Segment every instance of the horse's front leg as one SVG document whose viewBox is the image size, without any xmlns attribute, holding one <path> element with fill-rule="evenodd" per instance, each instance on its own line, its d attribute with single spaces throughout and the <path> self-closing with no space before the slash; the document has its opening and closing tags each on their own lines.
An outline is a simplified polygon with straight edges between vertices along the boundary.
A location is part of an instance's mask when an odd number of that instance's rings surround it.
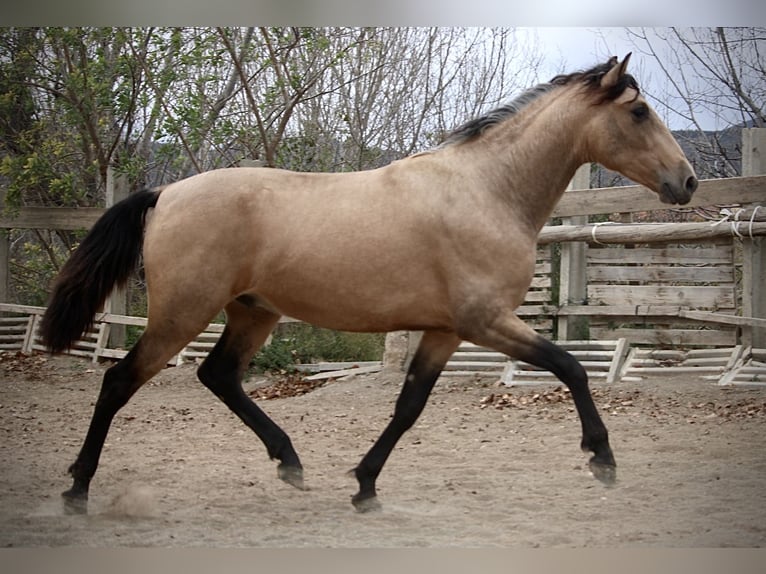
<svg viewBox="0 0 766 574">
<path fill-rule="evenodd" d="M 351 500 L 357 511 L 363 512 L 380 508 L 376 495 L 376 480 L 393 448 L 401 437 L 415 422 L 423 410 L 433 387 L 447 361 L 459 345 L 460 340 L 454 333 L 445 331 L 426 331 L 411 363 L 402 389 L 396 403 L 393 417 L 384 431 L 376 442 L 353 471 L 359 483 L 359 491 Z"/>
<path fill-rule="evenodd" d="M 475 318 L 465 322 L 465 327 L 459 332 L 463 338 L 481 346 L 488 347 L 551 372 L 559 378 L 570 390 L 582 425 L 582 450 L 593 453 L 589 466 L 594 476 L 605 484 L 612 485 L 616 480 L 616 463 L 609 443 L 607 430 L 596 408 L 589 389 L 587 373 L 579 362 L 570 354 L 541 336 L 511 312 L 501 312 L 497 314 L 482 314 L 492 319 L 484 320 Z"/>
</svg>

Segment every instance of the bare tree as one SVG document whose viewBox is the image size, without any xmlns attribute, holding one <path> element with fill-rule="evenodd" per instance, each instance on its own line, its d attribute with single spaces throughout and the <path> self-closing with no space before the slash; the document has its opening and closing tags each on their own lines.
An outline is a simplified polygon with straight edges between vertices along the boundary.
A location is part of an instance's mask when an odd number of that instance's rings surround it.
<svg viewBox="0 0 766 574">
<path fill-rule="evenodd" d="M 314 165 L 312 169 L 327 168 L 342 170 L 371 168 L 435 145 L 446 131 L 507 99 L 515 92 L 528 86 L 535 78 L 540 59 L 534 48 L 515 42 L 514 30 L 508 29 L 415 28 L 364 28 L 351 31 L 350 45 L 317 83 L 311 95 L 296 112 L 294 130 L 326 145 L 333 153 L 322 155 L 323 165 Z"/>
<path fill-rule="evenodd" d="M 695 166 L 703 177 L 725 177 L 739 174 L 741 155 L 738 146 L 738 134 L 734 135 L 730 128 L 746 127 L 762 127 L 766 125 L 766 63 L 764 51 L 766 36 L 766 28 L 719 28 L 653 28 L 627 29 L 627 33 L 636 47 L 657 62 L 663 76 L 652 94 L 667 117 L 682 121 L 688 126 L 686 132 L 681 134 L 697 155 Z M 718 130 L 704 129 L 703 118 L 712 118 Z"/>
</svg>

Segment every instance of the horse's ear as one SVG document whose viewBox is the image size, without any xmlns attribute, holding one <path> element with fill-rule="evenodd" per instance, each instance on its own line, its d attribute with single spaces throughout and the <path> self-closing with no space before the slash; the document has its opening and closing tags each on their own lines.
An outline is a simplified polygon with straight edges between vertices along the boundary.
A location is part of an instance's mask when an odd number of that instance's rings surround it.
<svg viewBox="0 0 766 574">
<path fill-rule="evenodd" d="M 619 63 L 616 57 L 612 57 L 608 62 L 612 67 L 604 76 L 601 81 L 601 86 L 607 88 L 615 86 L 620 78 L 625 72 L 632 53 L 628 53 L 622 61 Z"/>
</svg>

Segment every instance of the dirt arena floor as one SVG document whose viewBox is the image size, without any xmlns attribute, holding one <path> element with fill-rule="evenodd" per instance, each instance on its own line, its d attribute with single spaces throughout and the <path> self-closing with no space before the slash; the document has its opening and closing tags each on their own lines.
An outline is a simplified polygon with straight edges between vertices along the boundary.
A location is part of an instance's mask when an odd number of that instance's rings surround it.
<svg viewBox="0 0 766 574">
<path fill-rule="evenodd" d="M 66 470 L 80 448 L 106 366 L 66 357 L 24 356 L 0 353 L 0 547 L 588 547 L 766 547 L 766 388 L 726 388 L 693 376 L 671 376 L 609 386 L 594 385 L 594 396 L 608 426 L 618 465 L 618 485 L 608 489 L 589 476 L 586 456 L 579 450 L 580 428 L 570 397 L 559 385 L 501 388 L 491 380 L 441 379 L 421 419 L 396 448 L 377 483 L 382 511 L 360 514 L 349 504 L 357 483 L 347 475 L 378 436 L 389 417 L 402 381 L 386 375 L 366 375 L 327 383 L 305 394 L 285 397 L 293 387 L 260 376 L 249 379 L 245 388 L 263 398 L 258 403 L 289 433 L 305 467 L 307 491 L 298 491 L 276 479 L 276 467 L 257 438 L 196 380 L 193 364 L 167 369 L 145 386 L 115 418 L 91 492 L 89 515 L 64 515 L 59 493 L 71 486 Z"/>
</svg>

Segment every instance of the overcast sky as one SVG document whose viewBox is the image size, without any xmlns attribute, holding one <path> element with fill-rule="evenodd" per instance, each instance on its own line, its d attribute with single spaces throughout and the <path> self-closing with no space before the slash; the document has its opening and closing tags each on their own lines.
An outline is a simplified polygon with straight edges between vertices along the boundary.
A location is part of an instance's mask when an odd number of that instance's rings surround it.
<svg viewBox="0 0 766 574">
<path fill-rule="evenodd" d="M 550 27 L 538 27 L 534 28 L 520 28 L 523 32 L 538 41 L 546 58 L 543 74 L 554 75 L 561 72 L 566 72 L 589 67 L 595 64 L 606 60 L 610 56 L 615 55 L 621 58 L 627 53 L 634 50 L 632 46 L 625 38 L 626 34 L 624 28 Z"/>
<path fill-rule="evenodd" d="M 628 69 L 646 92 L 660 93 L 657 87 L 659 82 L 665 82 L 665 76 L 654 59 L 641 53 L 630 40 L 625 27 L 535 27 L 533 28 L 519 28 L 532 40 L 536 39 L 544 57 L 543 66 L 540 72 L 540 81 L 546 81 L 558 73 L 575 71 L 590 67 L 606 60 L 613 55 L 622 59 L 628 52 L 634 52 Z M 711 130 L 721 129 L 729 125 L 717 120 L 710 114 L 706 114 L 700 110 L 698 117 L 703 128 Z M 679 117 L 663 117 L 672 129 L 683 129 L 688 127 Z M 663 112 L 658 108 L 661 117 Z"/>
</svg>

